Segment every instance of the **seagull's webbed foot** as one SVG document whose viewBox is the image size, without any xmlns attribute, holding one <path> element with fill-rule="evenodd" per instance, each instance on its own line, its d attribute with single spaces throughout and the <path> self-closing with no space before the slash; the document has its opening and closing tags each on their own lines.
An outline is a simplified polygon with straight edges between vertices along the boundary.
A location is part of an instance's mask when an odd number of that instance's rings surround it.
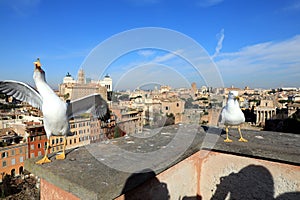
<svg viewBox="0 0 300 200">
<path fill-rule="evenodd" d="M 61 154 L 56 155 L 56 159 L 58 160 L 62 160 L 65 159 L 65 153 L 61 153 Z"/>
<path fill-rule="evenodd" d="M 238 126 L 238 131 L 240 135 L 240 139 L 238 140 L 241 142 L 248 142 L 248 140 L 244 139 L 242 135 L 240 126 Z"/>
<path fill-rule="evenodd" d="M 227 138 L 223 141 L 228 143 L 231 142 L 232 142 L 232 140 L 228 138 Z"/>
<path fill-rule="evenodd" d="M 229 140 L 228 130 L 228 126 L 225 126 L 226 135 L 226 139 L 223 141 L 228 143 L 231 142 L 233 141 L 230 139 Z"/>
<path fill-rule="evenodd" d="M 65 159 L 66 155 L 65 157 L 66 142 L 66 137 L 64 137 L 63 142 L 63 152 L 62 150 L 61 154 L 56 155 L 56 159 L 61 160 Z"/>
<path fill-rule="evenodd" d="M 247 140 L 242 137 L 238 140 L 241 142 L 248 142 L 248 140 Z"/>
<path fill-rule="evenodd" d="M 52 161 L 46 156 L 45 156 L 40 160 L 35 163 L 38 164 L 50 163 Z"/>
</svg>

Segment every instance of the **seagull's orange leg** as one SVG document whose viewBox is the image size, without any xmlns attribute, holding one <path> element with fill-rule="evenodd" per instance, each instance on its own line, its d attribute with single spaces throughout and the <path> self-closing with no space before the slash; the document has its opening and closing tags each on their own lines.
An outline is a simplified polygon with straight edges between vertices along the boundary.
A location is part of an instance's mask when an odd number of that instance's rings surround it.
<svg viewBox="0 0 300 200">
<path fill-rule="evenodd" d="M 62 160 L 65 159 L 65 155 L 66 141 L 66 137 L 64 137 L 63 144 L 63 150 L 61 154 L 57 155 L 56 154 L 56 159 Z"/>
<path fill-rule="evenodd" d="M 233 140 L 229 139 L 228 134 L 228 127 L 229 126 L 225 125 L 226 136 L 226 140 L 225 138 L 224 142 L 233 142 L 231 141 Z"/>
<path fill-rule="evenodd" d="M 240 135 L 240 137 L 239 141 L 242 142 L 248 142 L 248 140 L 244 139 L 242 135 L 240 125 L 238 127 L 238 131 Z"/>
<path fill-rule="evenodd" d="M 47 141 L 47 142 L 46 146 L 47 144 L 44 157 L 40 160 L 36 162 L 36 164 L 40 164 L 49 163 L 52 161 L 47 157 L 48 153 L 48 150 L 50 145 L 50 141 L 51 135 Z"/>
</svg>

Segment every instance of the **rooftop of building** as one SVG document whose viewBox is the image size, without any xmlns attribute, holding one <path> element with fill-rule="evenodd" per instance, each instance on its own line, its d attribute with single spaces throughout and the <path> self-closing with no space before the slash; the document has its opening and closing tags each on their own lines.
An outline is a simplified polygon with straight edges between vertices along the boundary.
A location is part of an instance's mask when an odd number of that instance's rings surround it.
<svg viewBox="0 0 300 200">
<path fill-rule="evenodd" d="M 5 129 L 0 129 L 0 149 L 4 148 L 5 147 L 20 143 L 21 140 L 22 142 L 23 137 L 19 135 L 13 130 L 10 128 L 3 128 Z"/>
<path fill-rule="evenodd" d="M 202 149 L 206 149 L 218 152 L 225 152 L 231 154 L 277 162 L 295 165 L 300 165 L 300 135 L 287 133 L 260 131 L 242 130 L 244 137 L 250 142 L 246 143 L 238 142 L 238 133 L 236 129 L 230 129 L 230 136 L 233 141 L 232 143 L 223 143 L 225 136 L 222 130 L 218 128 L 184 124 L 182 125 L 174 125 L 154 130 L 147 130 L 142 133 L 128 136 L 99 143 L 95 143 L 76 149 L 68 150 L 66 160 L 55 160 L 54 156 L 50 157 L 53 162 L 41 166 L 35 164 L 36 159 L 30 159 L 25 161 L 25 169 L 66 191 L 70 192 L 82 199 L 98 199 L 101 195 L 101 199 L 112 199 L 117 197 L 123 193 L 124 182 L 135 172 L 141 171 L 145 169 L 151 169 L 156 175 Z M 152 177 L 145 176 L 138 179 L 127 188 L 128 191 Z"/>
</svg>

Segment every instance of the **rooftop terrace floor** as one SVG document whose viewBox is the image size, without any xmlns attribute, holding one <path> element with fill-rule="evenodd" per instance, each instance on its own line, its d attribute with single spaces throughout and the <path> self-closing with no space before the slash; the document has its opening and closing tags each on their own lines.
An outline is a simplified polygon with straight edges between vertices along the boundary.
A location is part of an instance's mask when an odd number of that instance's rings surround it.
<svg viewBox="0 0 300 200">
<path fill-rule="evenodd" d="M 300 135 L 294 134 L 274 132 L 260 131 L 242 130 L 244 137 L 249 141 L 246 143 L 238 142 L 239 135 L 236 129 L 229 129 L 230 137 L 233 141 L 232 143 L 224 143 L 225 135 L 221 129 L 214 127 L 204 127 L 196 125 L 188 125 L 184 124 L 170 126 L 154 130 L 146 130 L 140 134 L 135 134 L 99 143 L 92 144 L 76 149 L 68 150 L 66 160 L 56 160 L 52 154 L 51 158 L 52 162 L 48 164 L 40 165 L 35 164 L 36 159 L 30 159 L 25 161 L 25 169 L 31 172 L 45 180 L 83 199 L 100 199 L 112 199 L 117 197 L 125 192 L 134 188 L 153 176 L 160 173 L 202 149 L 231 154 L 290 164 L 300 166 Z M 124 184 L 129 177 L 141 171 L 146 172 L 154 172 L 153 174 L 147 173 L 124 188 Z"/>
</svg>

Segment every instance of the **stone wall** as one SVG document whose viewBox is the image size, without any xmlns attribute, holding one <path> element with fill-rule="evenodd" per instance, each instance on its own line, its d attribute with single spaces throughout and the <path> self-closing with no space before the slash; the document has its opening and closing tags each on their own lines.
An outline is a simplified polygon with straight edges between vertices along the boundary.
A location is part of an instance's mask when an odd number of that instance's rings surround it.
<svg viewBox="0 0 300 200">
<path fill-rule="evenodd" d="M 203 199 L 251 199 L 275 199 L 273 198 L 291 197 L 291 199 L 299 199 L 300 195 L 300 167 L 276 162 L 272 162 L 258 159 L 244 157 L 227 154 L 212 152 L 210 152 L 201 165 L 200 192 Z"/>
<path fill-rule="evenodd" d="M 57 199 L 57 195 L 62 195 L 66 199 L 115 199 L 119 200 L 128 199 L 183 199 L 187 200 L 196 199 L 274 199 L 278 200 L 285 199 L 300 199 L 300 162 L 299 135 L 293 134 L 258 131 L 242 130 L 249 143 L 238 142 L 238 132 L 230 129 L 230 137 L 234 139 L 232 143 L 224 143 L 224 135 L 217 135 L 221 130 L 216 128 L 202 127 L 182 124 L 166 127 L 159 133 L 152 135 L 145 134 L 143 138 L 131 136 L 115 139 L 107 143 L 95 143 L 73 150 L 68 150 L 66 160 L 55 160 L 54 156 L 50 156 L 52 162 L 44 165 L 35 165 L 37 158 L 25 160 L 25 169 L 41 178 L 41 196 L 45 199 Z M 210 150 L 204 150 L 213 139 L 212 137 L 218 137 Z M 192 139 L 192 142 L 187 149 L 182 149 L 183 144 Z M 165 153 L 153 154 L 148 152 L 156 152 L 161 147 Z M 191 134 L 197 130 L 195 137 L 191 138 Z M 145 152 L 136 152 L 140 148 Z M 178 142 L 173 141 L 178 136 Z M 127 149 L 121 153 L 120 149 Z"/>
</svg>

